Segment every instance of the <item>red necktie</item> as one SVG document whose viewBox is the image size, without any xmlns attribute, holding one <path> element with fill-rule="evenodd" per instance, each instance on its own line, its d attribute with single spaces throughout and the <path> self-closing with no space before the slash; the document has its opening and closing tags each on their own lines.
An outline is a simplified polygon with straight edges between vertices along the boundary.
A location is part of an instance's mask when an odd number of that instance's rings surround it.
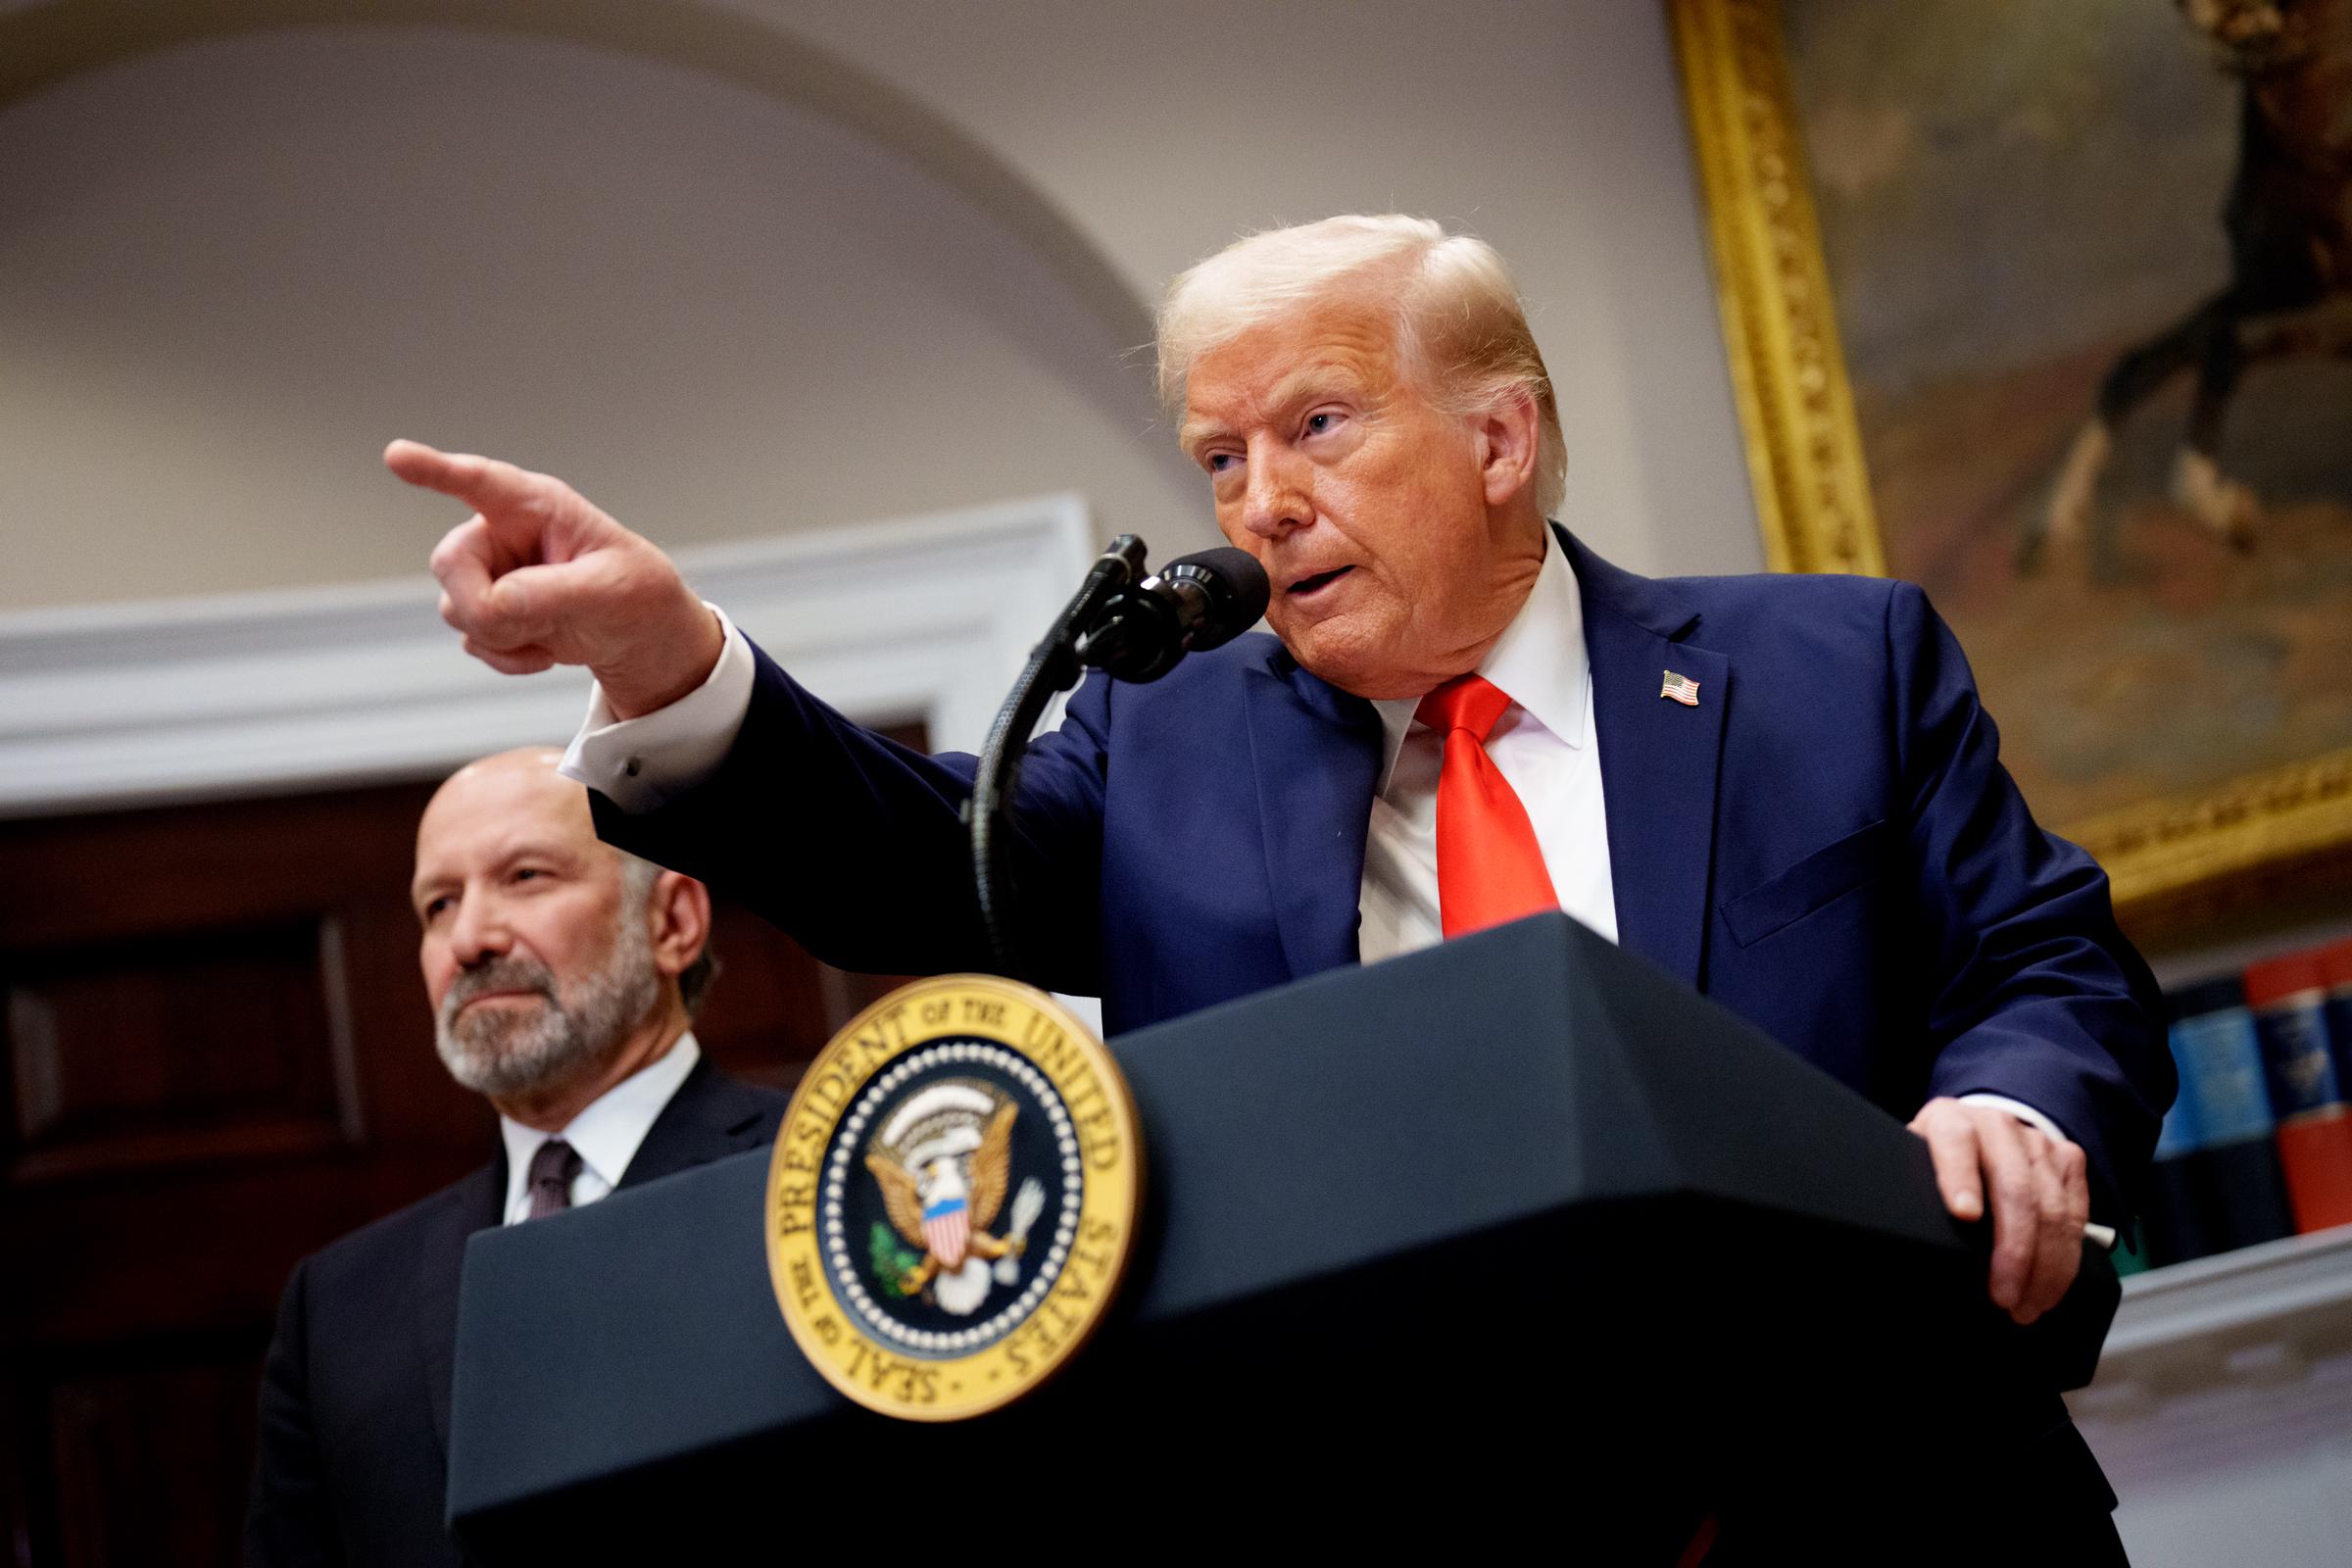
<svg viewBox="0 0 2352 1568">
<path fill-rule="evenodd" d="M 1437 804 L 1436 838 L 1443 934 L 1446 939 L 1559 906 L 1526 808 L 1484 747 L 1487 736 L 1511 703 L 1508 695 L 1475 674 L 1454 678 L 1424 696 L 1415 717 L 1446 735 Z"/>
</svg>

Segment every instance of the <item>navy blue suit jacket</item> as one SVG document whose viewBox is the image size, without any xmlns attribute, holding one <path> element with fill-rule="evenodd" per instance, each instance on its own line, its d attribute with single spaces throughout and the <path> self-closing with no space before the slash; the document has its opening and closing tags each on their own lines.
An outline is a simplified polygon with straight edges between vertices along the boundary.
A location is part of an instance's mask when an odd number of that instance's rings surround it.
<svg viewBox="0 0 2352 1568">
<path fill-rule="evenodd" d="M 2096 1209 L 2112 1219 L 2128 1204 L 2175 1085 L 2150 977 L 2113 923 L 2105 876 L 2082 851 L 2038 829 L 1997 757 L 1997 741 L 1958 646 L 1915 585 L 1821 575 L 1647 580 L 1609 565 L 1561 531 L 1583 598 L 1620 942 L 1748 1019 L 1806 1058 L 1906 1119 L 1931 1096 L 1993 1092 L 2040 1108 L 2086 1150 Z M 1031 748 L 1017 798 L 1014 867 L 1031 980 L 1101 998 L 1113 1034 L 1357 960 L 1359 883 L 1382 746 L 1376 710 L 1303 670 L 1273 637 L 1258 634 L 1192 659 L 1151 686 L 1091 679 L 1073 696 L 1064 724 Z M 975 760 L 920 755 L 847 723 L 761 656 L 748 718 L 718 774 L 656 810 L 633 818 L 598 798 L 598 827 L 609 840 L 739 895 L 830 963 L 881 973 L 992 968 L 977 917 L 961 820 Z M 1699 682 L 1695 709 L 1659 697 L 1666 668 Z"/>
</svg>

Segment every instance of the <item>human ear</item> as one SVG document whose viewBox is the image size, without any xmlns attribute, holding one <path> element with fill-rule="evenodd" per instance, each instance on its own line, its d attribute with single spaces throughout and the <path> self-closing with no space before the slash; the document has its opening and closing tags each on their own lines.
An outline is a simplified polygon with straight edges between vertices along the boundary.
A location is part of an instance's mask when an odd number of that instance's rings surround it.
<svg viewBox="0 0 2352 1568">
<path fill-rule="evenodd" d="M 674 979 L 681 975 L 704 950 L 710 936 L 711 912 L 709 891 L 700 881 L 666 869 L 659 874 L 646 904 L 650 942 L 656 968 L 665 978 Z"/>
<path fill-rule="evenodd" d="M 1497 508 L 1515 499 L 1534 482 L 1538 462 L 1540 417 L 1534 397 L 1522 391 L 1505 403 L 1475 417 L 1474 432 L 1486 504 Z"/>
</svg>

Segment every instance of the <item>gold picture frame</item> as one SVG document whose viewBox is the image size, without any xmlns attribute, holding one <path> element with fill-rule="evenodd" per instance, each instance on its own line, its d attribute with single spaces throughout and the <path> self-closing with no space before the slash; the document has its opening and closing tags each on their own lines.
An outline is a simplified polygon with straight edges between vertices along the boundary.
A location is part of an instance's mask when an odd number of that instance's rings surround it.
<svg viewBox="0 0 2352 1568">
<path fill-rule="evenodd" d="M 1774 570 L 1886 574 L 1886 557 L 1838 329 L 1788 62 L 1779 0 L 1666 0 L 1694 149 L 1731 374 L 1769 566 Z M 2352 748 L 2228 781 L 2220 787 L 2142 803 L 2053 827 L 2091 852 L 2109 872 L 2119 914 L 2142 936 L 2196 927 L 2224 909 L 2239 909 L 2341 877 L 2352 853 Z"/>
</svg>

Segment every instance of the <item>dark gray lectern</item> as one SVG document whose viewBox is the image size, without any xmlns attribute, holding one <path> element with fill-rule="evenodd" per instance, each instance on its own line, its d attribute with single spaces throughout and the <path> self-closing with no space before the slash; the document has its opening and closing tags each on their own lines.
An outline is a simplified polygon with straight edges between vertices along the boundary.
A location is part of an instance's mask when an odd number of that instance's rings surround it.
<svg viewBox="0 0 2352 1568">
<path fill-rule="evenodd" d="M 1150 1165 L 1146 1221 L 1115 1316 L 1062 1377 L 1020 1405 L 955 1427 L 899 1424 L 848 1404 L 797 1353 L 770 1293 L 760 1232 L 765 1155 L 738 1156 L 553 1219 L 474 1236 L 465 1267 L 450 1458 L 452 1527 L 481 1561 L 689 1558 L 744 1528 L 776 1550 L 885 1553 L 956 1544 L 1121 1551 L 1152 1545 L 1391 1544 L 1435 1528 L 1462 1541 L 1526 1529 L 1600 1560 L 1671 1560 L 1700 1514 L 1776 1519 L 1807 1532 L 1971 1495 L 1974 1515 L 2104 1491 L 2055 1395 L 2087 1379 L 2119 1293 L 2113 1269 L 2093 1250 L 2066 1305 L 2021 1332 L 1984 1300 L 1985 1240 L 1945 1215 L 1924 1146 L 1891 1117 L 1672 979 L 1556 914 L 1368 968 L 1336 972 L 1114 1041 L 1141 1113 Z"/>
</svg>

